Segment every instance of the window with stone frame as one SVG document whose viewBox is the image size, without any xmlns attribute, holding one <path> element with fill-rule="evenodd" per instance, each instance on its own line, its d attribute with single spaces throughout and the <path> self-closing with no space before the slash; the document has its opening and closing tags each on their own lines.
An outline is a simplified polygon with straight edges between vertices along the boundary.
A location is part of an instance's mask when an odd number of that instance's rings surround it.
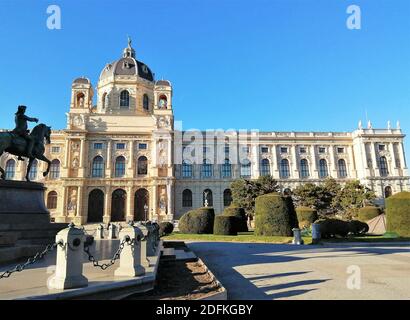
<svg viewBox="0 0 410 320">
<path fill-rule="evenodd" d="M 185 189 L 182 194 L 182 207 L 192 207 L 193 203 L 192 196 L 192 191 L 188 189 Z"/>
<path fill-rule="evenodd" d="M 327 178 L 329 175 L 327 161 L 324 159 L 320 159 L 319 164 L 319 177 L 323 179 L 323 178 Z"/>
<path fill-rule="evenodd" d="M 269 159 L 262 159 L 261 161 L 260 172 L 261 176 L 269 176 L 271 173 L 270 167 L 270 163 Z"/>
<path fill-rule="evenodd" d="M 229 160 L 230 159 L 225 159 L 224 164 L 222 164 L 222 177 L 227 178 L 231 177 L 232 175 L 232 166 Z"/>
<path fill-rule="evenodd" d="M 307 178 L 310 176 L 309 164 L 307 159 L 301 159 L 300 162 L 300 175 L 302 179 Z"/>
<path fill-rule="evenodd" d="M 289 160 L 287 159 L 282 159 L 280 163 L 280 178 L 284 179 L 288 179 L 290 176 L 290 169 Z"/>
</svg>

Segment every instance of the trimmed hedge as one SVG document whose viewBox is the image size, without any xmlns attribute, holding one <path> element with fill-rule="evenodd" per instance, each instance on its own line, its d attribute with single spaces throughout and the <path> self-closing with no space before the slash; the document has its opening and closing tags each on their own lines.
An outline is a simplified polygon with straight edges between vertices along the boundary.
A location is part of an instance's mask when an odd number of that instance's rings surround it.
<svg viewBox="0 0 410 320">
<path fill-rule="evenodd" d="M 229 235 L 236 236 L 237 234 L 237 217 L 233 216 L 218 215 L 215 217 L 214 228 L 214 234 L 217 235 Z"/>
<path fill-rule="evenodd" d="M 393 232 L 397 233 L 400 237 L 410 237 L 410 192 L 401 192 L 386 199 L 386 212 L 387 228 L 387 232 Z"/>
<path fill-rule="evenodd" d="M 373 206 L 365 206 L 367 207 L 360 208 L 358 212 L 358 220 L 364 222 L 366 222 L 376 217 L 381 214 L 381 212 L 380 208 Z"/>
<path fill-rule="evenodd" d="M 189 211 L 182 216 L 179 221 L 179 229 L 181 233 L 192 234 L 213 234 L 213 229 L 215 216 L 214 209 L 209 207 L 203 207 L 205 208 L 200 208 Z"/>
<path fill-rule="evenodd" d="M 365 223 L 357 220 L 349 221 L 345 221 L 337 219 L 324 219 L 316 221 L 320 226 L 320 231 L 322 239 L 326 239 L 338 236 L 339 237 L 347 237 L 349 233 L 356 235 L 362 235 L 369 231 L 369 226 Z"/>
<path fill-rule="evenodd" d="M 168 235 L 172 233 L 174 229 L 174 225 L 170 222 L 163 222 L 159 223 L 159 233 L 161 237 L 164 236 Z"/>
<path fill-rule="evenodd" d="M 297 216 L 299 223 L 299 227 L 301 228 L 308 227 L 318 219 L 318 215 L 316 210 L 308 207 L 299 207 L 297 208 L 296 209 Z"/>
<path fill-rule="evenodd" d="M 369 231 L 369 227 L 367 223 L 361 221 L 355 220 L 353 220 L 349 222 L 349 232 L 354 235 L 362 235 L 368 232 Z"/>
<path fill-rule="evenodd" d="M 298 227 L 298 221 L 291 197 L 282 195 L 278 193 L 271 193 L 257 197 L 255 203 L 255 235 L 262 236 L 293 236 L 292 228 Z"/>
<path fill-rule="evenodd" d="M 244 209 L 243 208 L 231 206 L 227 208 L 223 211 L 223 215 L 226 216 L 231 216 L 235 218 L 236 231 L 239 232 L 246 232 L 248 231 L 247 220 L 246 214 Z"/>
</svg>

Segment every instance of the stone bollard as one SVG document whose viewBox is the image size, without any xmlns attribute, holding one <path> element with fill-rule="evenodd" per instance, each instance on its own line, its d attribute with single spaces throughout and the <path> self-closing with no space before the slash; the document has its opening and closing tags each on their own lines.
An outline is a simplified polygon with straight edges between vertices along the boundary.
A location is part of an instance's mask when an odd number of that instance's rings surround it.
<svg viewBox="0 0 410 320">
<path fill-rule="evenodd" d="M 146 240 L 147 242 L 147 255 L 150 256 L 155 256 L 156 251 L 155 234 L 155 227 L 149 222 L 148 221 L 145 225 L 145 227 L 147 230 Z"/>
<path fill-rule="evenodd" d="M 56 236 L 56 243 L 62 242 L 64 246 L 57 246 L 56 272 L 47 280 L 47 285 L 49 289 L 68 289 L 88 286 L 88 279 L 83 274 L 83 254 L 84 242 L 86 237 L 84 231 L 74 226 L 74 224 L 70 224 L 68 228 L 61 230 Z"/>
<path fill-rule="evenodd" d="M 301 235 L 301 230 L 298 228 L 293 228 L 292 230 L 294 234 L 294 238 L 292 242 L 293 244 L 302 245 L 304 244 L 304 242 Z"/>
<path fill-rule="evenodd" d="M 114 275 L 118 277 L 134 277 L 139 276 L 145 274 L 145 269 L 141 263 L 141 240 L 144 236 L 141 230 L 137 227 L 133 225 L 129 225 L 120 231 L 119 238 L 121 242 L 127 238 L 131 240 L 131 243 L 126 242 L 120 256 L 120 266 L 115 270 Z"/>
<path fill-rule="evenodd" d="M 104 225 L 101 224 L 97 227 L 95 239 L 98 240 L 104 239 Z"/>
<path fill-rule="evenodd" d="M 146 226 L 139 222 L 138 224 L 137 222 L 137 227 L 140 229 L 143 234 L 143 241 L 141 241 L 141 265 L 143 265 L 145 267 L 149 267 L 150 265 L 150 263 L 147 257 L 150 256 L 149 250 L 149 230 Z"/>
<path fill-rule="evenodd" d="M 117 237 L 117 226 L 114 224 L 110 223 L 109 227 L 108 228 L 108 239 L 116 239 Z"/>
<path fill-rule="evenodd" d="M 320 228 L 320 224 L 316 223 L 313 223 L 312 226 L 312 244 L 316 244 L 320 242 L 321 236 Z"/>
</svg>

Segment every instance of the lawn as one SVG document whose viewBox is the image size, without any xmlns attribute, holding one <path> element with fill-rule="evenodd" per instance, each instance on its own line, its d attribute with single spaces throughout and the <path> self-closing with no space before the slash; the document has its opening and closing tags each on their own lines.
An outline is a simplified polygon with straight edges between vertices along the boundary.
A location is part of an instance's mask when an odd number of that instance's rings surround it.
<svg viewBox="0 0 410 320">
<path fill-rule="evenodd" d="M 224 242 L 232 242 L 255 243 L 265 243 L 284 244 L 288 244 L 292 242 L 293 237 L 271 236 L 255 236 L 253 232 L 246 232 L 240 233 L 236 236 L 227 236 L 208 234 L 184 234 L 176 232 L 168 236 L 161 238 L 164 240 L 171 241 L 175 240 L 194 241 Z M 311 238 L 307 237 L 303 239 L 307 245 L 311 243 Z"/>
</svg>

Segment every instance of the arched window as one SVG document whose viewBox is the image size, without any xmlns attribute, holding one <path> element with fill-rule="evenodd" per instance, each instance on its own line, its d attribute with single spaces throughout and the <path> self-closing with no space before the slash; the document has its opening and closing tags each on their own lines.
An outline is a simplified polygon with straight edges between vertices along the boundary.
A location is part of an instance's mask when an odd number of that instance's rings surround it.
<svg viewBox="0 0 410 320">
<path fill-rule="evenodd" d="M 261 176 L 269 176 L 270 174 L 270 161 L 267 159 L 262 159 L 261 163 L 260 172 Z"/>
<path fill-rule="evenodd" d="M 231 205 L 232 201 L 232 193 L 230 189 L 226 189 L 225 191 L 224 189 L 223 198 L 224 206 L 227 207 Z"/>
<path fill-rule="evenodd" d="M 329 176 L 327 162 L 325 159 L 320 159 L 319 164 L 319 177 L 321 178 L 325 178 Z"/>
<path fill-rule="evenodd" d="M 147 94 L 144 94 L 143 97 L 143 109 L 145 110 L 149 110 L 149 98 Z"/>
<path fill-rule="evenodd" d="M 38 165 L 38 161 L 35 159 L 32 164 L 29 174 L 29 179 L 32 180 L 36 180 L 37 178 Z"/>
<path fill-rule="evenodd" d="M 102 97 L 102 109 L 103 109 L 107 108 L 108 104 L 108 94 L 106 93 L 104 93 Z"/>
<path fill-rule="evenodd" d="M 300 172 L 301 178 L 308 178 L 310 176 L 309 165 L 307 160 L 305 159 L 301 159 L 300 164 Z"/>
<path fill-rule="evenodd" d="M 188 189 L 185 189 L 182 194 L 182 206 L 185 207 L 192 207 L 192 191 Z"/>
<path fill-rule="evenodd" d="M 213 173 L 212 172 L 212 165 L 210 161 L 211 160 L 205 159 L 203 162 L 202 167 L 201 174 L 202 172 L 202 177 L 212 177 Z"/>
<path fill-rule="evenodd" d="M 124 177 L 125 175 L 126 160 L 125 159 L 123 156 L 120 156 L 116 158 L 115 167 L 115 177 Z"/>
<path fill-rule="evenodd" d="M 207 203 L 208 207 L 212 207 L 213 205 L 213 195 L 211 190 L 210 189 L 206 189 L 205 191 L 204 189 L 203 196 L 203 203 L 204 207 L 206 203 L 205 200 L 207 200 Z"/>
<path fill-rule="evenodd" d="M 60 161 L 56 159 L 55 159 L 51 162 L 50 171 L 50 179 L 58 179 L 60 176 Z"/>
<path fill-rule="evenodd" d="M 57 192 L 53 191 L 52 191 L 48 193 L 47 198 L 47 208 L 51 210 L 57 209 L 57 201 L 58 197 Z"/>
<path fill-rule="evenodd" d="M 146 157 L 144 156 L 142 156 L 138 158 L 138 175 L 147 175 L 148 171 L 148 161 Z"/>
<path fill-rule="evenodd" d="M 92 168 L 92 177 L 95 178 L 102 178 L 104 175 L 104 161 L 102 157 L 101 156 L 97 156 L 93 159 Z"/>
<path fill-rule="evenodd" d="M 382 156 L 379 160 L 380 164 L 379 166 L 380 170 L 380 175 L 383 177 L 385 177 L 389 175 L 388 165 L 387 162 L 386 157 Z"/>
<path fill-rule="evenodd" d="M 5 174 L 5 178 L 10 180 L 14 179 L 15 175 L 15 170 L 16 164 L 15 160 L 11 159 L 6 162 Z"/>
<path fill-rule="evenodd" d="M 84 101 L 85 97 L 84 93 L 81 93 L 81 92 L 77 94 L 76 99 L 76 107 L 79 108 L 83 108 L 84 106 Z"/>
<path fill-rule="evenodd" d="M 231 177 L 232 175 L 232 167 L 230 162 L 229 159 L 225 159 L 224 164 L 222 166 L 222 177 L 227 178 Z"/>
<path fill-rule="evenodd" d="M 251 177 L 251 162 L 247 159 L 246 159 L 242 162 L 240 170 L 241 176 L 243 178 L 247 178 Z"/>
<path fill-rule="evenodd" d="M 127 90 L 122 90 L 120 94 L 120 108 L 129 108 L 130 104 L 130 100 L 129 93 Z"/>
<path fill-rule="evenodd" d="M 167 97 L 165 95 L 161 95 L 159 98 L 159 108 L 162 109 L 167 109 Z"/>
<path fill-rule="evenodd" d="M 386 186 L 385 189 L 384 194 L 385 192 L 385 198 L 390 198 L 388 197 L 392 196 L 392 188 L 390 186 Z"/>
<path fill-rule="evenodd" d="M 284 179 L 288 179 L 290 176 L 290 172 L 289 161 L 286 159 L 282 159 L 280 163 L 280 178 Z"/>
<path fill-rule="evenodd" d="M 347 176 L 347 168 L 346 163 L 344 159 L 339 159 L 338 162 L 338 174 L 339 178 L 346 178 Z"/>
<path fill-rule="evenodd" d="M 182 177 L 185 178 L 191 178 L 193 173 L 192 166 L 192 165 L 188 160 L 184 160 L 182 166 Z"/>
</svg>

